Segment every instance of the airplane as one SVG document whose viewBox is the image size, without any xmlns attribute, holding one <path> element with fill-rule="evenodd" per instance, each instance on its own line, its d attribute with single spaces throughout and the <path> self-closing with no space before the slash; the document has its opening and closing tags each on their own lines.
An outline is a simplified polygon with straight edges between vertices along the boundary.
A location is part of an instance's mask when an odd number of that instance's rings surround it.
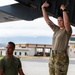
<svg viewBox="0 0 75 75">
<path fill-rule="evenodd" d="M 41 5 L 46 1 L 49 3 L 51 4 L 49 5 L 52 5 L 47 8 L 46 9 L 49 15 L 54 16 L 52 17 L 57 18 L 59 12 L 60 13 L 61 13 L 60 6 L 61 4 L 65 4 L 66 6 L 66 8 L 68 12 L 69 18 L 70 16 L 70 21 L 72 26 L 75 26 L 75 14 L 74 16 L 75 10 L 75 0 L 14 0 L 18 2 L 13 4 L 0 7 L 0 23 L 5 22 L 13 21 L 22 20 L 33 21 L 33 20 L 38 18 L 43 17 L 41 9 Z"/>
</svg>

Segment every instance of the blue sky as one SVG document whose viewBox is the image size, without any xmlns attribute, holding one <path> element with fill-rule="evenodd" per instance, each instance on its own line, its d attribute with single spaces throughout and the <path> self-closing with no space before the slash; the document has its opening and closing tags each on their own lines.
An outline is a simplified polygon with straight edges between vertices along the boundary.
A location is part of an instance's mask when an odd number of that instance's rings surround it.
<svg viewBox="0 0 75 75">
<path fill-rule="evenodd" d="M 51 42 L 51 37 L 42 36 L 40 37 L 41 36 L 34 38 L 36 37 L 24 37 L 18 36 L 20 37 L 0 37 L 0 42 L 5 43 L 9 42 L 8 41 L 8 40 L 11 41 L 18 43 L 28 43 L 41 44 L 51 44 L 52 40 Z"/>
<path fill-rule="evenodd" d="M 9 41 L 14 41 L 16 43 L 45 43 L 43 44 L 47 43 L 45 44 L 51 44 L 53 32 L 46 23 L 43 18 L 38 18 L 40 19 L 36 19 L 33 21 L 24 21 L 26 20 L 16 21 L 12 22 L 0 23 L 0 43 L 7 43 Z M 0 0 L 0 6 L 1 6 L 12 4 L 17 2 L 13 0 L 12 0 Z M 56 24 L 57 24 L 57 20 L 52 17 L 50 17 L 52 21 Z M 73 34 L 75 33 L 75 27 L 72 27 L 73 31 L 72 35 Z"/>
</svg>

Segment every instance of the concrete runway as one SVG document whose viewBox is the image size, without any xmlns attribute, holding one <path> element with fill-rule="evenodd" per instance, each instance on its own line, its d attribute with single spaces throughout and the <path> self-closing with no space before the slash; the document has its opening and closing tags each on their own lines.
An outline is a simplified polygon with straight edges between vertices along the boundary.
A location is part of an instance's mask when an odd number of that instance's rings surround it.
<svg viewBox="0 0 75 75">
<path fill-rule="evenodd" d="M 26 75 L 49 75 L 49 73 L 48 62 L 49 58 L 24 58 L 26 59 L 21 59 L 23 70 L 25 74 Z M 75 75 L 75 60 L 70 60 L 69 68 L 68 71 L 67 75 Z"/>
</svg>

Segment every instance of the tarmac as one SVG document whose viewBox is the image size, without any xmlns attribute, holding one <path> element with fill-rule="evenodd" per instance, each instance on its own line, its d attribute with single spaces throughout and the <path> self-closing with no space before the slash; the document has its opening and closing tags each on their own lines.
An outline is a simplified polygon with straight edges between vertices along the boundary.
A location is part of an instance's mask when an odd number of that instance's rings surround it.
<svg viewBox="0 0 75 75">
<path fill-rule="evenodd" d="M 25 75 L 49 75 L 48 61 L 49 57 L 26 57 L 28 58 L 23 59 L 25 58 L 21 58 L 23 71 L 24 71 Z M 68 59 L 72 62 L 69 64 L 69 66 L 68 70 L 67 75 L 75 75 L 75 58 L 70 58 Z"/>
<path fill-rule="evenodd" d="M 37 57 L 29 56 L 25 56 L 23 57 L 19 57 L 21 60 L 23 70 L 25 74 L 26 75 L 49 75 L 49 71 L 48 62 L 49 57 Z M 75 75 L 75 58 L 69 58 L 70 63 L 68 69 L 67 75 Z"/>
</svg>

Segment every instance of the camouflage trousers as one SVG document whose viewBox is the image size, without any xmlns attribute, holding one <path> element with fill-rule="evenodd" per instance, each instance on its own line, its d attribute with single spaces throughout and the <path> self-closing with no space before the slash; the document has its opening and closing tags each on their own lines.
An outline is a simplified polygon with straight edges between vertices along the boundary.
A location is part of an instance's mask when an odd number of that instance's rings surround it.
<svg viewBox="0 0 75 75">
<path fill-rule="evenodd" d="M 58 53 L 55 54 L 51 52 L 49 62 L 49 74 L 52 75 L 67 75 L 68 68 L 69 62 L 68 54 L 64 52 Z"/>
</svg>

